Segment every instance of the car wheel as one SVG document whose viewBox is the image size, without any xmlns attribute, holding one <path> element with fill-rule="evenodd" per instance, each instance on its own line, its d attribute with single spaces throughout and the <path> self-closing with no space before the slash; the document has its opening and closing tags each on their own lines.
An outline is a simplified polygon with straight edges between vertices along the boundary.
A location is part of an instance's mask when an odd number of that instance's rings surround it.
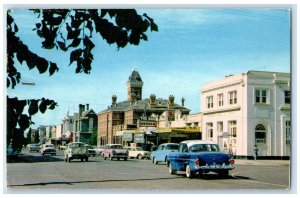
<svg viewBox="0 0 300 198">
<path fill-rule="evenodd" d="M 141 160 L 143 158 L 141 154 L 140 153 L 137 157 L 137 159 Z"/>
<path fill-rule="evenodd" d="M 79 159 L 82 161 L 80 162 L 83 162 L 83 158 Z"/>
<path fill-rule="evenodd" d="M 85 158 L 86 162 L 88 162 L 88 157 Z"/>
<path fill-rule="evenodd" d="M 185 171 L 187 179 L 188 178 L 193 178 L 195 174 L 195 173 L 190 170 L 190 166 L 188 165 L 186 165 L 186 171 Z"/>
<path fill-rule="evenodd" d="M 174 174 L 176 174 L 176 172 L 173 168 L 171 163 L 169 162 L 168 161 L 169 167 L 168 166 L 169 173 L 173 175 Z"/>
<path fill-rule="evenodd" d="M 127 161 L 127 158 L 124 158 L 124 161 Z"/>
</svg>

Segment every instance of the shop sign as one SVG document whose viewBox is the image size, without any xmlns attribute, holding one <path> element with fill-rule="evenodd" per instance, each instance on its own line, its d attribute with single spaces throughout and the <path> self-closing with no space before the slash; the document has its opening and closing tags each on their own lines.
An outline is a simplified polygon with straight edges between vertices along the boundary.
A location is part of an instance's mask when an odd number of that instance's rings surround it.
<svg viewBox="0 0 300 198">
<path fill-rule="evenodd" d="M 123 141 L 132 141 L 133 139 L 133 133 L 123 133 Z"/>
<path fill-rule="evenodd" d="M 134 143 L 145 143 L 145 133 L 134 133 Z"/>
</svg>

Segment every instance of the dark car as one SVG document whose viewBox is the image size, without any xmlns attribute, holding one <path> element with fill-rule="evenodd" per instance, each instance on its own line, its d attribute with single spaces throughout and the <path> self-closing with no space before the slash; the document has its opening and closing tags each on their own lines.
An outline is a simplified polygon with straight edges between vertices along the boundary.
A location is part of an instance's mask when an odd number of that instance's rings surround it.
<svg viewBox="0 0 300 198">
<path fill-rule="evenodd" d="M 179 171 L 185 171 L 187 177 L 190 178 L 194 177 L 198 172 L 201 178 L 204 173 L 214 172 L 218 174 L 223 177 L 227 177 L 229 174 L 229 170 L 235 169 L 233 168 L 234 161 L 232 158 L 231 154 L 225 153 L 226 152 L 221 152 L 219 146 L 213 142 L 197 140 L 189 140 L 180 142 L 178 152 L 173 152 L 168 155 L 167 163 L 170 174 L 175 174 Z"/>
</svg>

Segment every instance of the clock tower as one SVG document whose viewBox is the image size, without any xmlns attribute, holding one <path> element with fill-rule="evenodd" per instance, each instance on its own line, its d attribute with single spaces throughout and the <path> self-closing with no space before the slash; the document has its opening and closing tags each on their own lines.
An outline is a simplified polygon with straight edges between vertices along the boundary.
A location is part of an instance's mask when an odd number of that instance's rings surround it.
<svg viewBox="0 0 300 198">
<path fill-rule="evenodd" d="M 127 87 L 128 99 L 130 102 L 134 102 L 142 99 L 142 90 L 143 82 L 139 74 L 136 70 L 133 70 L 131 74 L 128 79 L 127 83 Z"/>
</svg>

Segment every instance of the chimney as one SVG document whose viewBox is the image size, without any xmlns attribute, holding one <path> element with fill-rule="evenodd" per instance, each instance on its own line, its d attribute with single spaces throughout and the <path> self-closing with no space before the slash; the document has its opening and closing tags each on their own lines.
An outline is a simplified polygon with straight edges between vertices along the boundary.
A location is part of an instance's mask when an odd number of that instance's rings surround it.
<svg viewBox="0 0 300 198">
<path fill-rule="evenodd" d="M 79 105 L 79 118 L 81 116 L 83 111 L 84 111 L 84 105 L 80 104 Z"/>
<path fill-rule="evenodd" d="M 169 98 L 168 103 L 169 109 L 174 108 L 174 101 L 175 97 L 172 95 L 170 95 Z"/>
<path fill-rule="evenodd" d="M 185 100 L 182 96 L 181 101 L 181 106 L 184 107 L 184 104 Z"/>
<path fill-rule="evenodd" d="M 150 102 L 149 100 L 150 106 L 151 107 L 156 106 L 156 96 L 153 94 L 151 94 L 150 97 Z"/>
<path fill-rule="evenodd" d="M 86 109 L 88 112 L 89 108 L 89 104 L 86 104 Z"/>
<path fill-rule="evenodd" d="M 118 96 L 114 95 L 112 97 L 112 106 L 116 106 L 117 101 L 117 97 Z"/>
</svg>

